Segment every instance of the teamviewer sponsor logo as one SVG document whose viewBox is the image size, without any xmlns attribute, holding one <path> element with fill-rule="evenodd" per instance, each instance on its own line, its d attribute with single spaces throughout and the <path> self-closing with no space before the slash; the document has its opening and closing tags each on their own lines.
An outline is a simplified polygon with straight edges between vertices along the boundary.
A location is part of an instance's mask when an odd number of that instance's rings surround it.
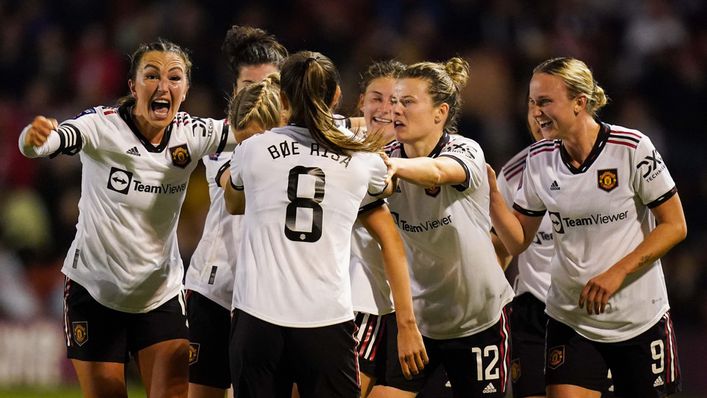
<svg viewBox="0 0 707 398">
<path fill-rule="evenodd" d="M 563 234 L 565 233 L 564 228 L 562 224 L 562 220 L 559 212 L 550 212 L 552 211 L 548 212 L 552 225 L 554 232 L 557 233 Z"/>
<path fill-rule="evenodd" d="M 563 217 L 557 212 L 548 212 L 555 232 L 560 234 L 565 233 L 565 228 L 571 229 L 572 228 L 607 224 L 624 221 L 628 218 L 628 210 L 613 214 L 602 214 L 600 213 L 592 214 L 582 217 Z"/>
<path fill-rule="evenodd" d="M 113 167 L 112 167 L 109 175 L 107 187 L 109 189 L 122 194 L 127 194 L 129 190 L 130 184 L 132 180 L 133 175 L 131 172 Z"/>
<path fill-rule="evenodd" d="M 407 221 L 400 218 L 399 213 L 391 212 L 397 225 L 402 231 L 407 232 L 419 233 L 422 232 L 428 232 L 435 229 L 440 228 L 447 225 L 452 224 L 451 215 L 448 215 L 439 219 L 424 221 L 415 224 L 411 224 Z"/>
</svg>

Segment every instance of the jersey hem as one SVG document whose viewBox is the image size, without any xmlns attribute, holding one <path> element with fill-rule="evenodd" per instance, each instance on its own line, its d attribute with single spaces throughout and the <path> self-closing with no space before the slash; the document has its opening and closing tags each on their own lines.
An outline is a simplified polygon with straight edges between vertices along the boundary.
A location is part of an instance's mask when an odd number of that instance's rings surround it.
<svg viewBox="0 0 707 398">
<path fill-rule="evenodd" d="M 591 341 L 602 343 L 616 343 L 629 340 L 643 333 L 655 325 L 670 309 L 669 305 L 664 305 L 655 317 L 631 333 L 623 334 L 621 336 L 612 338 L 596 335 L 590 335 L 590 334 L 579 330 L 567 320 L 560 316 L 551 313 L 550 308 L 546 306 L 546 314 L 550 317 L 559 322 L 562 323 L 571 328 L 579 335 Z"/>
<path fill-rule="evenodd" d="M 278 326 L 296 328 L 313 328 L 329 326 L 339 324 L 348 321 L 354 320 L 353 311 L 348 315 L 343 317 L 326 320 L 307 322 L 295 322 L 280 320 L 263 314 L 245 306 L 234 305 L 234 308 L 247 313 L 252 316 L 264 321 Z"/>
<path fill-rule="evenodd" d="M 163 298 L 156 302 L 143 308 L 124 307 L 113 304 L 106 303 L 102 297 L 95 292 L 94 286 L 90 286 L 91 282 L 83 279 L 79 276 L 71 275 L 63 270 L 62 271 L 63 274 L 73 281 L 84 287 L 91 297 L 97 302 L 103 306 L 110 309 L 121 312 L 135 314 L 147 313 L 159 307 L 180 294 L 181 287 L 172 293 L 166 294 Z"/>
<path fill-rule="evenodd" d="M 373 309 L 369 307 L 361 306 L 354 306 L 352 310 L 356 313 L 364 313 L 374 315 L 381 316 L 393 313 L 395 312 L 394 308 L 386 309 L 383 310 L 379 309 Z"/>
<path fill-rule="evenodd" d="M 482 332 L 490 328 L 500 321 L 500 320 L 504 307 L 513 301 L 513 296 L 510 297 L 503 300 L 495 316 L 490 319 L 492 320 L 469 331 L 464 332 L 460 334 L 451 334 L 447 335 L 437 334 L 428 333 L 422 330 L 422 328 L 418 326 L 420 330 L 421 335 L 428 338 L 436 340 L 447 340 L 468 337 Z"/>
<path fill-rule="evenodd" d="M 231 305 L 230 301 L 218 299 L 219 298 L 214 297 L 215 295 L 207 289 L 205 289 L 200 285 L 196 285 L 185 283 L 185 289 L 193 291 L 198 293 L 213 302 L 224 308 L 225 310 L 230 311 L 231 309 Z"/>
</svg>

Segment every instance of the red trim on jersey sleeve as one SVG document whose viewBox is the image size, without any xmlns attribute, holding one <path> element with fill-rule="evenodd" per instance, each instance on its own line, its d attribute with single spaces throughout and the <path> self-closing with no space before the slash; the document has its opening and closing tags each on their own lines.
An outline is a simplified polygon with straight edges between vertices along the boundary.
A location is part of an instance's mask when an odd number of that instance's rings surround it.
<svg viewBox="0 0 707 398">
<path fill-rule="evenodd" d="M 533 145 L 532 145 L 529 151 L 530 153 L 530 157 L 533 157 L 541 153 L 546 152 L 552 152 L 560 147 L 559 141 L 541 141 Z"/>
<path fill-rule="evenodd" d="M 635 149 L 637 148 L 637 145 L 632 143 L 619 141 L 610 139 L 606 141 L 608 142 L 606 143 L 615 144 L 626 146 Z"/>
<path fill-rule="evenodd" d="M 515 162 L 506 166 L 502 169 L 502 173 L 507 176 L 507 179 L 510 179 L 507 174 L 511 173 L 519 168 L 522 170 L 526 160 L 526 156 L 523 156 Z"/>
</svg>

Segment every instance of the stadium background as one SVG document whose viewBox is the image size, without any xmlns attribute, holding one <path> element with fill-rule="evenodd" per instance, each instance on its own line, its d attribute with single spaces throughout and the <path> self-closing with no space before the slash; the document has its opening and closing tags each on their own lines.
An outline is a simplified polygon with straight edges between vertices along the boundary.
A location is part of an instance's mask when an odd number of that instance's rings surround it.
<svg viewBox="0 0 707 398">
<path fill-rule="evenodd" d="M 31 161 L 21 157 L 17 149 L 17 135 L 36 113 L 64 120 L 95 104 L 112 104 L 126 92 L 127 55 L 140 43 L 164 37 L 190 49 L 194 63 L 192 86 L 183 109 L 200 116 L 222 117 L 233 80 L 219 49 L 226 30 L 235 23 L 262 27 L 272 33 L 292 52 L 304 49 L 318 50 L 332 58 L 340 70 L 344 84 L 343 114 L 353 113 L 358 93 L 358 74 L 373 60 L 393 57 L 407 63 L 425 60 L 442 61 L 459 54 L 472 64 L 459 131 L 481 143 L 488 160 L 496 169 L 531 140 L 524 126 L 527 84 L 533 66 L 547 58 L 566 54 L 586 61 L 612 101 L 599 115 L 606 121 L 642 130 L 654 140 L 675 178 L 685 209 L 689 230 L 688 239 L 670 252 L 663 261 L 678 336 L 686 397 L 707 396 L 707 380 L 701 373 L 707 352 L 707 271 L 705 267 L 707 240 L 707 147 L 703 139 L 707 118 L 707 2 L 696 0 L 554 0 L 530 2 L 519 0 L 403 0 L 187 1 L 0 0 L 0 271 L 0 396 L 50 396 L 48 391 L 69 385 L 59 396 L 77 396 L 72 368 L 64 358 L 61 325 L 61 261 L 75 233 L 80 175 L 78 157 Z M 199 168 L 191 180 L 179 230 L 180 246 L 186 264 L 199 239 L 209 197 Z"/>
</svg>

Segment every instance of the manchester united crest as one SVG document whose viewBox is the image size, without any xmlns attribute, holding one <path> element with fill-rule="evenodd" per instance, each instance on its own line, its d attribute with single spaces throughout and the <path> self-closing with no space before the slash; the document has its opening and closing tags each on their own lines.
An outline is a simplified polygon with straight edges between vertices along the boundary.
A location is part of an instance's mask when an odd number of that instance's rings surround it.
<svg viewBox="0 0 707 398">
<path fill-rule="evenodd" d="M 617 169 L 603 169 L 598 171 L 598 187 L 606 192 L 610 192 L 618 186 L 618 180 Z"/>
<path fill-rule="evenodd" d="M 191 161 L 190 153 L 187 145 L 185 143 L 181 145 L 169 148 L 172 161 L 174 165 L 181 168 L 185 168 Z"/>
<path fill-rule="evenodd" d="M 72 336 L 75 343 L 79 346 L 81 346 L 87 342 L 88 338 L 88 321 L 78 321 L 76 322 L 72 322 Z"/>
<path fill-rule="evenodd" d="M 565 346 L 555 346 L 557 347 L 550 348 L 547 355 L 548 367 L 552 369 L 556 369 L 564 363 L 565 357 Z"/>
<path fill-rule="evenodd" d="M 513 383 L 516 383 L 519 379 L 521 375 L 521 370 L 520 359 L 516 359 L 511 361 L 511 378 Z"/>
<path fill-rule="evenodd" d="M 198 343 L 191 343 L 189 344 L 188 355 L 189 365 L 198 362 L 200 344 Z"/>
</svg>

